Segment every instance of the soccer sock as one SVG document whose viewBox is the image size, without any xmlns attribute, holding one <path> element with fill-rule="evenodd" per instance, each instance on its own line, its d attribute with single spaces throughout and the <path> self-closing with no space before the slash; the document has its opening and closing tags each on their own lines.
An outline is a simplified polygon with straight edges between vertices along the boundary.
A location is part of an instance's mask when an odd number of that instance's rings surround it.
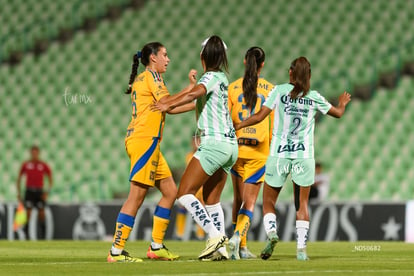
<svg viewBox="0 0 414 276">
<path fill-rule="evenodd" d="M 224 213 L 220 201 L 219 203 L 212 205 L 206 205 L 205 207 L 209 215 L 213 221 L 214 226 L 215 226 L 220 233 L 225 234 L 224 215 Z"/>
<path fill-rule="evenodd" d="M 207 211 L 209 215 L 213 220 L 214 225 L 221 234 L 225 234 L 225 232 L 224 213 L 220 201 L 219 203 L 212 205 L 207 205 L 205 206 Z M 226 254 L 227 256 L 226 248 L 223 246 L 218 249 L 218 250 L 222 255 Z"/>
<path fill-rule="evenodd" d="M 151 245 L 153 249 L 158 249 L 163 247 L 163 242 L 166 231 L 170 220 L 170 216 L 171 210 L 157 205 L 157 206 L 154 213 L 153 219 L 152 240 Z"/>
<path fill-rule="evenodd" d="M 116 224 L 116 227 L 113 239 L 113 245 L 112 243 L 111 253 L 115 255 L 120 255 L 123 250 L 125 246 L 125 244 L 128 238 L 133 226 L 135 221 L 135 217 L 123 213 L 119 213 Z"/>
<path fill-rule="evenodd" d="M 177 211 L 175 224 L 176 236 L 176 237 L 181 238 L 183 237 L 185 229 L 186 223 L 186 216 L 187 212 L 185 208 L 181 206 L 180 206 Z"/>
<path fill-rule="evenodd" d="M 299 220 L 297 220 L 296 223 L 297 241 L 297 248 L 300 249 L 306 248 L 306 244 L 308 236 L 309 226 L 309 221 Z"/>
<path fill-rule="evenodd" d="M 196 228 L 196 235 L 197 239 L 202 240 L 205 238 L 205 233 L 203 229 L 204 228 L 201 228 L 197 223 Z"/>
<path fill-rule="evenodd" d="M 253 214 L 251 211 L 244 209 L 240 209 L 237 219 L 237 224 L 235 229 L 235 233 L 238 233 L 241 239 L 240 244 L 241 247 L 246 247 L 247 241 L 247 233 L 249 229 L 250 225 L 250 221 L 252 220 Z"/>
<path fill-rule="evenodd" d="M 178 200 L 187 210 L 191 214 L 193 218 L 199 226 L 203 228 L 203 230 L 207 233 L 209 237 L 214 237 L 220 235 L 220 232 L 218 231 L 203 205 L 201 203 L 193 194 L 187 194 L 182 196 Z"/>
<path fill-rule="evenodd" d="M 274 213 L 266 213 L 263 218 L 263 222 L 266 234 L 268 235 L 271 232 L 276 232 L 277 234 L 277 229 L 276 214 Z"/>
</svg>

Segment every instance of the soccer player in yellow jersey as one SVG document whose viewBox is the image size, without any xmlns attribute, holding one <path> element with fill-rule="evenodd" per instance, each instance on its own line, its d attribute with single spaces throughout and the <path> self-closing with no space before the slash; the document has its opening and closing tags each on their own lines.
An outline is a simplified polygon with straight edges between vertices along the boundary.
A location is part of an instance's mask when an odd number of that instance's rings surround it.
<svg viewBox="0 0 414 276">
<path fill-rule="evenodd" d="M 237 131 L 236 134 L 238 139 L 239 153 L 237 161 L 231 170 L 234 191 L 233 212 L 233 224 L 235 228 L 233 236 L 229 241 L 230 255 L 230 259 L 251 258 L 257 258 L 247 248 L 247 234 L 253 214 L 256 201 L 261 185 L 264 181 L 265 165 L 269 152 L 271 119 L 273 117 L 269 115 L 269 120 L 265 120 L 254 126 Z M 244 61 L 245 67 L 245 72 L 244 77 L 237 80 L 229 85 L 229 107 L 232 119 L 235 124 L 239 123 L 244 120 L 252 114 L 257 113 L 261 108 L 273 86 L 273 85 L 259 76 L 264 65 L 265 57 L 264 51 L 259 47 L 252 47 L 246 52 Z"/>
<path fill-rule="evenodd" d="M 146 256 L 151 259 L 174 260 L 179 256 L 170 252 L 163 244 L 164 236 L 169 223 L 171 209 L 176 199 L 177 189 L 166 161 L 160 151 L 160 144 L 164 123 L 165 113 L 153 112 L 150 107 L 154 101 L 163 101 L 174 96 L 170 96 L 161 75 L 166 72 L 169 61 L 166 48 L 159 42 L 147 43 L 138 53 L 134 55 L 131 75 L 128 88 L 126 93 L 131 95 L 132 107 L 132 118 L 127 130 L 125 142 L 126 150 L 131 162 L 130 177 L 130 189 L 128 197 L 122 207 L 118 217 L 112 247 L 107 258 L 107 262 L 140 262 L 142 259 L 131 257 L 124 249 L 125 243 L 134 225 L 136 213 L 143 202 L 148 189 L 155 186 L 160 190 L 162 196 L 154 212 L 153 221 L 152 240 Z M 196 82 L 196 70 L 191 70 L 189 74 L 190 84 L 180 93 L 175 96 L 189 92 L 194 86 Z M 168 113 L 180 113 L 194 109 L 194 102 L 171 110 Z M 137 76 L 139 60 L 147 68 Z"/>
</svg>

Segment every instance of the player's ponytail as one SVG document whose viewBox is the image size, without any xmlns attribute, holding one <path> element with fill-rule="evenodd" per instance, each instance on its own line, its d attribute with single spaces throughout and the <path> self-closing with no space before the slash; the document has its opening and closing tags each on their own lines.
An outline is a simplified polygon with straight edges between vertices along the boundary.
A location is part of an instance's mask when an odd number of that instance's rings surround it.
<svg viewBox="0 0 414 276">
<path fill-rule="evenodd" d="M 291 73 L 291 80 L 293 83 L 294 87 L 290 93 L 290 98 L 294 99 L 298 98 L 299 94 L 302 93 L 301 97 L 305 97 L 309 91 L 310 87 L 311 66 L 308 60 L 304 57 L 299 57 L 292 62 L 290 67 Z"/>
<path fill-rule="evenodd" d="M 130 94 L 132 91 L 132 85 L 134 81 L 137 74 L 139 64 L 139 60 L 141 53 L 142 52 L 137 52 L 139 53 L 134 54 L 133 58 L 133 62 L 130 77 L 128 87 L 126 91 L 125 90 L 125 94 Z"/>
<path fill-rule="evenodd" d="M 263 50 L 259 47 L 252 47 L 246 52 L 245 59 L 245 72 L 243 80 L 243 96 L 245 100 L 247 106 L 251 111 L 256 106 L 257 98 L 258 73 L 258 71 L 261 67 L 265 59 L 265 54 Z"/>
<path fill-rule="evenodd" d="M 134 81 L 137 74 L 140 58 L 141 62 L 144 66 L 148 66 L 150 62 L 150 58 L 151 54 L 157 55 L 158 52 L 161 47 L 165 47 L 159 42 L 153 42 L 146 44 L 142 49 L 142 50 L 137 52 L 133 57 L 133 62 L 131 71 L 130 78 L 127 90 L 124 92 L 129 95 L 132 91 L 132 85 Z"/>
</svg>

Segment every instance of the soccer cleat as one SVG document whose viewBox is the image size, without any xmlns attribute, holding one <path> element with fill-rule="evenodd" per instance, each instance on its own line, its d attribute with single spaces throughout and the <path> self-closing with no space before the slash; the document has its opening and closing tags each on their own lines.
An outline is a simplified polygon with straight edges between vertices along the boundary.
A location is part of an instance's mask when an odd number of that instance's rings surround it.
<svg viewBox="0 0 414 276">
<path fill-rule="evenodd" d="M 304 249 L 297 249 L 297 260 L 301 261 L 305 261 L 309 260 L 309 259 L 306 252 L 306 248 L 302 248 Z"/>
<path fill-rule="evenodd" d="M 275 231 L 273 231 L 268 233 L 268 240 L 265 247 L 262 251 L 261 253 L 261 257 L 263 260 L 267 260 L 272 254 L 275 246 L 279 239 L 279 238 Z"/>
<path fill-rule="evenodd" d="M 229 256 L 225 247 L 222 247 L 220 248 L 209 255 L 200 259 L 202 261 L 224 261 L 229 259 Z M 220 250 L 222 248 L 225 250 Z"/>
<path fill-rule="evenodd" d="M 171 261 L 175 260 L 179 258 L 179 256 L 174 254 L 171 252 L 163 245 L 163 247 L 158 249 L 153 249 L 150 244 L 147 253 L 147 257 L 150 259 L 158 260 Z"/>
<path fill-rule="evenodd" d="M 221 234 L 214 238 L 209 238 L 206 242 L 206 247 L 201 253 L 199 256 L 199 259 L 203 259 L 204 257 L 208 256 L 221 247 L 226 243 L 228 239 L 227 238 L 224 234 Z"/>
<path fill-rule="evenodd" d="M 107 262 L 111 263 L 120 262 L 143 262 L 143 260 L 139 258 L 131 257 L 127 251 L 123 250 L 120 255 L 113 255 L 110 250 L 107 258 Z"/>
<path fill-rule="evenodd" d="M 257 257 L 256 255 L 251 252 L 250 251 L 247 247 L 241 247 L 239 251 L 240 258 L 243 259 L 256 259 Z"/>
<path fill-rule="evenodd" d="M 236 260 L 240 259 L 239 253 L 240 243 L 240 237 L 238 233 L 239 232 L 236 232 L 229 241 L 230 256 L 231 260 Z"/>
</svg>

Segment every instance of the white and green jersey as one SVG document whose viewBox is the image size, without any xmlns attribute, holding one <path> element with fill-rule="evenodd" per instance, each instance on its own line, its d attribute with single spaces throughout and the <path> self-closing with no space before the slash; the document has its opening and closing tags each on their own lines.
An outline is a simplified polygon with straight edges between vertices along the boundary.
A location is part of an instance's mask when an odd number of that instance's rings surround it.
<svg viewBox="0 0 414 276">
<path fill-rule="evenodd" d="M 264 104 L 268 108 L 276 110 L 274 117 L 274 125 L 270 150 L 270 155 L 282 158 L 314 158 L 314 127 L 315 123 L 314 118 L 318 110 L 324 114 L 328 112 L 331 107 L 330 103 L 316 91 L 310 90 L 306 96 L 295 99 L 291 99 L 289 95 L 294 86 L 288 83 L 275 86 L 270 93 Z"/>
<path fill-rule="evenodd" d="M 236 143 L 236 137 L 235 132 L 228 108 L 228 80 L 226 76 L 223 72 L 206 72 L 197 83 L 204 85 L 207 91 L 205 95 L 197 99 L 196 106 L 197 116 L 198 120 L 197 124 L 202 136 L 206 139 L 214 139 L 218 141 L 225 141 L 233 143 Z"/>
</svg>

